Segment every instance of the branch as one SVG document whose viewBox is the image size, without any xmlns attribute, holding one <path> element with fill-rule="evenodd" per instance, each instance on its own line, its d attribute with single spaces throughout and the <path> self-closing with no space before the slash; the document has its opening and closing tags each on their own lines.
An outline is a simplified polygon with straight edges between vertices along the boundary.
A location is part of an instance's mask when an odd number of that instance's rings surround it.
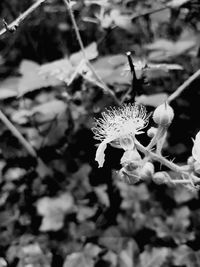
<svg viewBox="0 0 200 267">
<path fill-rule="evenodd" d="M 72 23 L 73 24 L 77 39 L 79 43 L 83 56 L 84 60 L 85 60 L 92 73 L 98 82 L 102 85 L 101 87 L 105 93 L 110 95 L 115 101 L 119 106 L 120 104 L 120 102 L 116 97 L 113 91 L 107 86 L 99 75 L 98 75 L 93 67 L 87 57 L 83 43 L 81 37 L 73 12 L 70 5 L 70 1 L 68 0 L 63 0 L 69 12 Z"/>
<path fill-rule="evenodd" d="M 157 9 L 154 9 L 146 12 L 135 15 L 132 16 L 131 19 L 134 20 L 144 16 L 150 15 L 164 10 L 170 8 L 169 6 L 164 6 Z"/>
<path fill-rule="evenodd" d="M 12 133 L 19 141 L 22 145 L 32 157 L 36 158 L 38 163 L 38 169 L 40 170 L 40 174 L 43 176 L 47 175 L 47 174 L 51 175 L 52 173 L 51 171 L 45 164 L 37 155 L 36 151 L 33 148 L 28 142 L 17 129 L 9 120 L 0 109 L 0 119 Z"/>
<path fill-rule="evenodd" d="M 191 76 L 180 86 L 176 89 L 176 91 L 169 96 L 167 100 L 168 103 L 172 101 L 180 95 L 194 80 L 200 76 L 200 69 L 198 70 Z"/>
<path fill-rule="evenodd" d="M 16 30 L 20 23 L 21 23 L 35 10 L 43 3 L 48 0 L 39 0 L 32 5 L 23 13 L 16 19 L 11 23 L 9 24 L 8 25 L 4 19 L 3 21 L 5 28 L 4 27 L 1 31 L 0 29 L 0 36 L 7 32 L 7 31 L 12 32 L 14 32 Z"/>
</svg>

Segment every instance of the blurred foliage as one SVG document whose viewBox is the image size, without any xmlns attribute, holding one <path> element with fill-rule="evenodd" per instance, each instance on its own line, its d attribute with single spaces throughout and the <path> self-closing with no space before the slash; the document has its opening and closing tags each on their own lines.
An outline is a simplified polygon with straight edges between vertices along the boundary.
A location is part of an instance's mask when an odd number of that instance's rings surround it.
<svg viewBox="0 0 200 267">
<path fill-rule="evenodd" d="M 0 37 L 0 94 L 1 108 L 33 147 L 52 172 L 53 176 L 41 174 L 41 170 L 36 169 L 36 160 L 29 155 L 14 136 L 1 123 L 0 138 L 0 266 L 35 267 L 43 266 L 86 267 L 145 267 L 187 267 L 200 266 L 200 222 L 199 193 L 190 191 L 180 186 L 159 186 L 148 180 L 133 186 L 120 181 L 116 173 L 120 167 L 119 162 L 123 152 L 110 146 L 107 150 L 105 167 L 98 169 L 94 161 L 96 148 L 91 129 L 94 117 L 98 117 L 105 107 L 115 104 L 111 96 L 104 94 L 83 59 L 68 12 L 63 2 L 58 0 L 49 0 L 30 15 L 19 27 L 15 33 L 7 33 Z M 72 1 L 72 6 L 86 51 L 93 67 L 119 99 L 126 97 L 126 102 L 132 102 L 135 92 L 131 91 L 126 94 L 131 85 L 131 74 L 127 69 L 126 51 L 132 51 L 137 79 L 143 81 L 138 88 L 133 87 L 137 92 L 136 100 L 147 106 L 148 111 L 152 111 L 159 104 L 193 73 L 200 67 L 200 22 L 199 18 L 200 4 L 198 0 L 185 1 L 177 0 L 168 1 L 98 0 Z M 169 155 L 182 165 L 191 154 L 192 139 L 200 128 L 198 115 L 200 111 L 199 79 L 196 79 L 182 95 L 171 103 L 175 111 L 175 118 L 170 128 L 164 154 Z M 10 23 L 30 6 L 34 1 L 28 0 L 0 0 L 0 17 Z M 142 63 L 152 66 L 143 73 Z M 143 84 L 144 73 L 147 82 Z M 162 9 L 158 12 L 151 12 L 156 9 Z"/>
</svg>

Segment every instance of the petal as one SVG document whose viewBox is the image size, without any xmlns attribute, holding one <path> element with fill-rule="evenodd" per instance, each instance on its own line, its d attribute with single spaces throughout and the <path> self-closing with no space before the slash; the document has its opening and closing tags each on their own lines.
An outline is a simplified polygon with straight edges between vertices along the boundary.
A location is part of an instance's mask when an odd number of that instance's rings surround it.
<svg viewBox="0 0 200 267">
<path fill-rule="evenodd" d="M 105 160 L 105 154 L 104 152 L 107 146 L 107 143 L 109 142 L 104 141 L 101 143 L 100 144 L 97 149 L 95 159 L 98 163 L 99 165 L 99 169 L 101 166 L 102 168 Z"/>
<path fill-rule="evenodd" d="M 194 143 L 192 150 L 192 155 L 195 160 L 199 162 L 200 162 L 200 132 L 198 132 L 195 138 Z"/>
</svg>

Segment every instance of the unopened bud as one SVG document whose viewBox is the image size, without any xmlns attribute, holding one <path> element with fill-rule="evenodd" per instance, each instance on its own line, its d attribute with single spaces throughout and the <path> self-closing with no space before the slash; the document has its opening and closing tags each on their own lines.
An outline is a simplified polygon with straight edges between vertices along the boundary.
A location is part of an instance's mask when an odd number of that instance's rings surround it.
<svg viewBox="0 0 200 267">
<path fill-rule="evenodd" d="M 171 179 L 168 173 L 163 171 L 164 172 L 158 172 L 153 175 L 152 179 L 155 183 L 159 185 L 164 184 L 166 184 L 171 182 Z"/>
<path fill-rule="evenodd" d="M 174 117 L 174 112 L 172 108 L 166 103 L 159 105 L 155 110 L 153 114 L 153 118 L 154 122 L 158 124 L 158 125 L 165 126 L 169 126 L 171 123 Z"/>
<path fill-rule="evenodd" d="M 146 180 L 150 180 L 152 177 L 154 173 L 154 165 L 150 162 L 146 162 L 140 171 L 140 175 L 141 179 Z"/>
<path fill-rule="evenodd" d="M 154 127 L 152 127 L 147 131 L 147 135 L 151 138 L 153 138 L 156 134 L 158 129 Z"/>
</svg>

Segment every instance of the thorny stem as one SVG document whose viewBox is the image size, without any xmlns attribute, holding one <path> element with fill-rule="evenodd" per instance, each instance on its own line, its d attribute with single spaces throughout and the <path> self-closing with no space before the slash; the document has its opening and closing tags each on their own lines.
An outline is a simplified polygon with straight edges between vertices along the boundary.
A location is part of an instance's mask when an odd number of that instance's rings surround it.
<svg viewBox="0 0 200 267">
<path fill-rule="evenodd" d="M 78 41 L 84 58 L 86 62 L 92 73 L 98 82 L 102 84 L 101 88 L 102 88 L 104 92 L 112 96 L 112 97 L 118 105 L 120 105 L 120 101 L 117 98 L 112 90 L 106 85 L 102 79 L 96 72 L 92 65 L 88 59 L 85 50 L 81 37 L 76 21 L 74 14 L 70 5 L 70 1 L 68 0 L 63 0 L 69 12 L 72 23 L 73 24 L 76 35 Z"/>
<path fill-rule="evenodd" d="M 153 160 L 160 162 L 161 164 L 166 166 L 173 171 L 182 175 L 185 177 L 189 177 L 190 173 L 187 172 L 182 169 L 184 168 L 182 168 L 176 164 L 168 160 L 162 156 L 150 151 L 145 147 L 137 140 L 135 140 L 135 144 L 137 149 L 144 154 L 147 155 Z M 200 178 L 199 178 L 194 175 L 192 175 L 192 181 L 195 182 L 199 183 L 200 182 Z M 191 183 L 191 180 L 189 179 L 181 180 L 182 179 L 178 180 L 177 181 L 183 181 L 183 185 L 184 184 L 186 180 L 189 181 L 186 183 Z M 176 182 L 176 180 L 172 180 L 172 181 L 176 183 Z M 180 183 L 182 182 L 177 182 Z"/>
<path fill-rule="evenodd" d="M 176 89 L 176 91 L 169 96 L 167 100 L 168 104 L 169 103 L 179 96 L 194 80 L 200 76 L 200 69 L 198 70 L 191 76 L 180 86 Z"/>
<path fill-rule="evenodd" d="M 7 25 L 5 21 L 4 22 L 5 26 L 6 27 L 1 30 L 0 31 L 0 36 L 7 32 L 8 31 L 15 31 L 16 29 L 22 21 L 23 21 L 35 10 L 43 3 L 48 0 L 39 0 L 37 1 L 32 5 L 23 13 L 16 19 L 11 23 Z"/>
<path fill-rule="evenodd" d="M 43 172 L 43 174 L 51 174 L 51 172 L 50 170 L 45 164 L 37 155 L 36 151 L 33 148 L 28 142 L 17 129 L 9 120 L 4 114 L 0 109 L 0 119 L 12 133 L 19 141 L 22 145 L 32 157 L 36 158 L 38 162 L 38 167 L 40 170 L 40 175 L 42 170 Z"/>
</svg>

